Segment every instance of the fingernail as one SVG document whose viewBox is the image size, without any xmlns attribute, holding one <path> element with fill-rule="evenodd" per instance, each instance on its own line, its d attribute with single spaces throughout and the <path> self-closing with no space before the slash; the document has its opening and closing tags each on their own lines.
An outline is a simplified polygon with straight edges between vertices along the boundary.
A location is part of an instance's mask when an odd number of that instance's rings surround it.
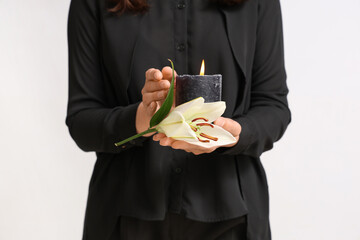
<svg viewBox="0 0 360 240">
<path fill-rule="evenodd" d="M 164 93 L 163 92 L 159 92 L 158 95 L 158 97 L 163 97 L 164 95 Z"/>
</svg>

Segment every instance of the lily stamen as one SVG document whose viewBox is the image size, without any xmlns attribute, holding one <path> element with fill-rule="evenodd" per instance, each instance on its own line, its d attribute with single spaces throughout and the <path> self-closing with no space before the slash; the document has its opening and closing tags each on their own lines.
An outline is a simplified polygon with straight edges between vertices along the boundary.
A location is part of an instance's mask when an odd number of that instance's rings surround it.
<svg viewBox="0 0 360 240">
<path fill-rule="evenodd" d="M 208 140 L 203 140 L 198 137 L 197 137 L 200 142 L 211 142 Z"/>
<path fill-rule="evenodd" d="M 217 137 L 210 136 L 204 133 L 200 133 L 202 134 L 198 134 L 201 136 L 208 139 L 215 141 L 219 140 L 218 139 Z"/>
<path fill-rule="evenodd" d="M 209 123 L 199 123 L 195 125 L 198 126 L 209 126 L 213 128 L 215 127 L 211 124 Z"/>
<path fill-rule="evenodd" d="M 197 128 L 191 125 L 190 124 L 191 129 L 195 132 L 197 132 Z"/>
<path fill-rule="evenodd" d="M 192 122 L 193 122 L 201 119 L 207 122 L 208 122 L 208 119 L 201 117 L 199 117 L 192 120 Z"/>
</svg>

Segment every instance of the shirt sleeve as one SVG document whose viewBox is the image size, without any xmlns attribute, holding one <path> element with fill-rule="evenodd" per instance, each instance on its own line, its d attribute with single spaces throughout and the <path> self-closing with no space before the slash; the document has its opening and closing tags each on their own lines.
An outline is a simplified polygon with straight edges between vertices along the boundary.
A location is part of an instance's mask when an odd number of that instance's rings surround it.
<svg viewBox="0 0 360 240">
<path fill-rule="evenodd" d="M 148 137 L 141 137 L 121 146 L 117 147 L 113 144 L 136 134 L 136 113 L 139 102 L 124 106 L 109 107 L 106 98 L 106 94 L 101 72 L 99 52 L 99 9 L 95 0 L 71 0 L 68 15 L 67 31 L 68 37 L 69 83 L 67 114 L 65 121 L 71 136 L 78 146 L 84 151 L 108 152 L 113 153 L 124 151 L 134 146 L 140 146 Z"/>
<path fill-rule="evenodd" d="M 278 141 L 283 135 L 287 127 L 291 121 L 291 113 L 288 106 L 287 96 L 289 92 L 286 81 L 287 77 L 284 64 L 284 56 L 283 35 L 281 9 L 279 0 L 259 0 L 259 11 L 257 27 L 256 46 L 252 72 L 252 77 L 250 97 L 250 109 L 244 114 L 235 114 L 233 120 L 237 121 L 242 127 L 239 140 L 235 146 L 229 148 L 223 147 L 216 149 L 218 153 L 233 155 L 240 154 L 254 157 L 258 157 L 265 151 L 272 149 L 274 142 Z"/>
</svg>

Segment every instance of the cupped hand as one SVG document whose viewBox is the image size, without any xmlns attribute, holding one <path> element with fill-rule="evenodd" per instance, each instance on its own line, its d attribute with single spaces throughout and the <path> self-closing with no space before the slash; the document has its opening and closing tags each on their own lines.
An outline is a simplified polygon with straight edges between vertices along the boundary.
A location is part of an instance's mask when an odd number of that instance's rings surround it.
<svg viewBox="0 0 360 240">
<path fill-rule="evenodd" d="M 172 67 L 166 66 L 161 70 L 153 68 L 148 69 L 145 73 L 145 82 L 144 86 L 141 91 L 142 95 L 142 101 L 139 105 L 136 116 L 136 128 L 138 133 L 142 132 L 148 129 L 150 120 L 155 113 L 162 105 L 167 95 L 169 90 L 172 77 Z M 155 133 L 150 133 L 142 136 L 146 136 L 145 137 L 153 135 Z M 176 72 L 174 69 L 174 81 L 176 78 Z"/>
<path fill-rule="evenodd" d="M 166 136 L 166 135 L 162 133 L 158 133 L 153 136 L 153 140 L 155 141 L 159 141 L 159 144 L 163 146 L 169 146 L 175 149 L 181 149 L 187 152 L 197 155 L 205 153 L 210 153 L 216 150 L 219 146 L 216 146 L 208 148 L 202 147 L 197 145 L 191 144 L 185 141 L 180 140 L 176 140 L 172 138 Z M 222 146 L 223 147 L 231 147 L 237 144 L 241 131 L 241 125 L 237 122 L 230 118 L 223 117 L 219 117 L 218 119 L 214 121 L 214 124 L 219 126 L 231 133 L 236 139 L 236 142 L 231 144 Z"/>
</svg>

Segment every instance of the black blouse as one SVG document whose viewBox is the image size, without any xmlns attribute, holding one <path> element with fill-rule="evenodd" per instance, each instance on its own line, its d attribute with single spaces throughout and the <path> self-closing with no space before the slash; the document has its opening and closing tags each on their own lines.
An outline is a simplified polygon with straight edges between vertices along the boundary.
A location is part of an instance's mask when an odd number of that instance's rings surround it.
<svg viewBox="0 0 360 240">
<path fill-rule="evenodd" d="M 234 156 L 222 156 L 218 154 L 207 154 L 196 156 L 180 150 L 176 151 L 167 147 L 159 146 L 157 142 L 150 140 L 143 147 L 141 152 L 134 153 L 132 165 L 128 177 L 129 191 L 136 188 L 138 192 L 125 196 L 126 202 L 122 205 L 127 207 L 121 210 L 119 214 L 134 215 L 141 218 L 154 219 L 162 219 L 167 209 L 178 213 L 182 212 L 189 218 L 201 221 L 220 221 L 243 215 L 247 211 L 242 199 L 239 185 L 237 180 L 236 165 Z M 151 1 L 151 10 L 142 21 L 137 42 L 133 65 L 133 78 L 139 81 L 131 81 L 129 87 L 129 97 L 134 102 L 141 100 L 140 91 L 144 84 L 144 74 L 142 70 L 153 65 L 161 69 L 163 61 L 169 58 L 174 59 L 175 70 L 179 73 L 199 74 L 202 59 L 205 59 L 206 74 L 222 73 L 223 77 L 223 92 L 224 100 L 237 98 L 242 77 L 236 66 L 228 41 L 223 17 L 216 6 L 212 5 L 207 1 L 198 0 L 179 3 L 175 1 Z M 236 107 L 236 101 L 227 101 L 227 107 L 225 115 L 229 115 Z M 141 202 L 136 202 L 138 197 L 145 199 L 153 203 L 151 207 Z M 132 201 L 134 210 L 127 206 Z M 230 76 L 235 77 L 238 81 L 233 81 Z M 142 61 L 144 57 L 150 60 Z M 150 195 L 142 195 L 146 192 Z"/>
<path fill-rule="evenodd" d="M 166 209 L 179 213 L 183 212 L 188 218 L 204 221 L 219 221 L 240 216 L 246 213 L 238 184 L 234 156 L 222 156 L 218 154 L 206 154 L 199 156 L 192 155 L 180 150 L 176 151 L 167 147 L 163 147 L 151 140 L 142 147 L 142 151 L 134 153 L 132 166 L 128 175 L 129 189 L 138 189 L 137 193 L 129 194 L 125 197 L 126 201 L 123 205 L 126 209 L 120 210 L 120 214 L 127 215 L 131 214 L 141 218 L 154 219 L 162 219 Z M 138 81 L 131 81 L 128 89 L 131 102 L 141 101 L 141 89 L 144 84 L 144 69 L 154 66 L 162 69 L 164 60 L 168 58 L 174 59 L 175 70 L 179 73 L 199 74 L 202 59 L 205 59 L 206 74 L 214 74 L 219 73 L 223 75 L 223 92 L 224 100 L 237 98 L 242 77 L 236 66 L 226 34 L 226 30 L 223 17 L 216 6 L 212 5 L 207 1 L 198 0 L 179 3 L 175 1 L 151 1 L 151 10 L 142 21 L 133 62 L 133 79 Z M 227 101 L 227 108 L 224 116 L 228 116 L 236 107 L 236 101 Z M 153 203 L 152 207 L 136 202 L 137 197 L 144 198 Z M 128 207 L 129 202 L 133 204 L 134 210 Z M 229 76 L 236 77 L 237 81 L 233 81 Z M 150 194 L 142 196 L 145 192 Z"/>
<path fill-rule="evenodd" d="M 244 88 L 244 76 L 237 64 L 230 44 L 224 16 L 217 6 L 205 0 L 187 0 L 171 1 L 149 0 L 150 11 L 143 15 L 133 15 L 126 13 L 120 17 L 106 12 L 105 0 L 71 0 L 68 23 L 69 69 L 69 98 L 66 122 L 72 137 L 82 150 L 96 152 L 97 158 L 90 184 L 84 230 L 84 235 L 91 227 L 92 234 L 102 238 L 101 234 L 109 232 L 119 214 L 147 220 L 164 220 L 166 210 L 183 214 L 188 218 L 206 222 L 221 221 L 249 214 L 264 226 L 262 236 L 269 236 L 268 221 L 268 197 L 266 177 L 259 158 L 253 154 L 242 154 L 238 151 L 251 143 L 240 142 L 233 148 L 222 147 L 209 154 L 194 155 L 183 151 L 161 146 L 150 137 L 141 137 L 121 147 L 115 147 L 114 143 L 136 134 L 135 122 L 136 110 L 142 98 L 141 91 L 145 81 L 145 71 L 152 67 L 160 69 L 165 66 L 169 66 L 168 58 L 172 59 L 178 74 L 199 74 L 202 59 L 205 59 L 205 74 L 223 74 L 222 100 L 226 102 L 227 109 L 222 116 L 232 118 L 242 103 Z M 249 141 L 247 123 L 241 122 L 243 129 L 244 141 Z M 256 223 L 250 219 L 250 225 Z"/>
</svg>

